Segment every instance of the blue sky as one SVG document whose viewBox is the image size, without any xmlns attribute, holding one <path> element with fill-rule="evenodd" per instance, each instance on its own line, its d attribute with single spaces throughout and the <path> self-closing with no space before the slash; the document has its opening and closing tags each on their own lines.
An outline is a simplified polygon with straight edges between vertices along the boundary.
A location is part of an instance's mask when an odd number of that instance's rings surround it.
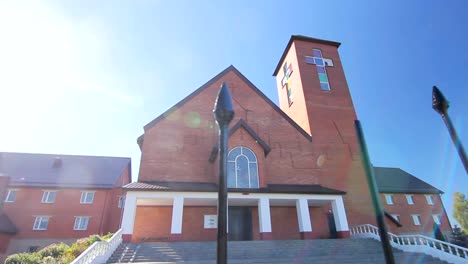
<svg viewBox="0 0 468 264">
<path fill-rule="evenodd" d="M 340 54 L 358 116 L 362 123 L 372 161 L 375 165 L 401 168 L 445 191 L 443 197 L 448 213 L 452 214 L 452 194 L 456 191 L 468 194 L 468 179 L 441 118 L 431 109 L 431 91 L 434 84 L 439 86 L 451 104 L 449 112 L 464 144 L 468 145 L 468 51 L 468 15 L 468 4 L 464 1 L 245 1 L 220 2 L 200 1 L 0 1 L 0 151 L 122 156 L 132 156 L 133 177 L 136 181 L 140 158 L 136 139 L 143 131 L 143 126 L 231 64 L 237 68 L 269 97 L 277 103 L 275 80 L 271 75 L 291 34 L 299 34 L 342 42 Z"/>
</svg>

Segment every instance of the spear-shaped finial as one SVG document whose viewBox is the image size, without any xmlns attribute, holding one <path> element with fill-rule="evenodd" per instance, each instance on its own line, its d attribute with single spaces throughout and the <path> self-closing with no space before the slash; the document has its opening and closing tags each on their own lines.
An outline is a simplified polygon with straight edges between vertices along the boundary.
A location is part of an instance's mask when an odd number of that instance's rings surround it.
<svg viewBox="0 0 468 264">
<path fill-rule="evenodd" d="M 435 86 L 433 86 L 432 97 L 432 106 L 435 111 L 442 115 L 445 115 L 447 112 L 448 107 L 449 109 L 449 103 L 444 96 L 440 90 Z"/>
<path fill-rule="evenodd" d="M 218 123 L 219 124 L 228 123 L 233 119 L 234 115 L 234 111 L 232 103 L 232 99 L 227 85 L 224 81 L 221 86 L 215 103 L 214 110 L 213 110 L 215 118 Z"/>
</svg>

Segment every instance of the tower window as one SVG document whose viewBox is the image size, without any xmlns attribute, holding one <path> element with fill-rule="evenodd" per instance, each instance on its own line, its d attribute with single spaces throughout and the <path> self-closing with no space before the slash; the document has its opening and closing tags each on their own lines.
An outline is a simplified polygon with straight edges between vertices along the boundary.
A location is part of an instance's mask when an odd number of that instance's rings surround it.
<svg viewBox="0 0 468 264">
<path fill-rule="evenodd" d="M 323 58 L 321 50 L 317 49 L 313 49 L 312 52 L 313 56 L 306 56 L 305 60 L 307 64 L 312 64 L 316 65 L 318 76 L 319 81 L 321 90 L 325 91 L 329 91 L 331 90 L 330 86 L 326 69 L 326 67 L 331 67 L 333 66 L 333 62 L 332 60 L 327 58 Z"/>
<path fill-rule="evenodd" d="M 258 167 L 257 159 L 254 153 L 249 149 L 245 147 L 235 147 L 229 152 L 227 161 L 228 163 L 228 175 L 227 179 L 229 188 L 259 188 Z"/>
<path fill-rule="evenodd" d="M 286 88 L 286 92 L 289 106 L 291 106 L 293 102 L 293 96 L 291 88 L 290 79 L 290 77 L 293 72 L 292 64 L 289 64 L 289 66 L 286 62 L 283 67 L 284 76 L 282 80 L 282 84 L 283 88 Z"/>
</svg>

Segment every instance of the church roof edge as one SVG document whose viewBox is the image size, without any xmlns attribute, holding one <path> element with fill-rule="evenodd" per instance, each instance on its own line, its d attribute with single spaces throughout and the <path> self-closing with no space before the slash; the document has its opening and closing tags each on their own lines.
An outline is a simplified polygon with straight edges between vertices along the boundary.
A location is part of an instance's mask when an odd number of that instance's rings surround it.
<svg viewBox="0 0 468 264">
<path fill-rule="evenodd" d="M 288 51 L 292 44 L 295 40 L 302 41 L 317 43 L 329 45 L 334 46 L 338 48 L 338 47 L 342 44 L 338 42 L 321 39 L 309 37 L 301 35 L 292 35 L 279 61 L 273 73 L 273 76 L 276 76 L 281 66 L 282 62 L 286 56 Z"/>
</svg>

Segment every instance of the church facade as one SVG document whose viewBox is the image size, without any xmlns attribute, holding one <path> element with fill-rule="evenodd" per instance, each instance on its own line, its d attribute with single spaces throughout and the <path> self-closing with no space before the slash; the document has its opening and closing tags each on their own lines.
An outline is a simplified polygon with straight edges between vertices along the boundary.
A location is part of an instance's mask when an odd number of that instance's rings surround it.
<svg viewBox="0 0 468 264">
<path fill-rule="evenodd" d="M 220 85 L 224 82 L 228 85 L 233 99 L 235 116 L 229 127 L 228 182 L 228 231 L 230 240 L 295 239 L 306 239 L 340 237 L 349 237 L 349 227 L 361 224 L 375 224 L 375 217 L 353 123 L 357 118 L 338 51 L 340 43 L 301 36 L 292 36 L 273 73 L 277 83 L 279 107 L 268 98 L 233 66 L 227 68 L 166 112 L 149 123 L 144 128 L 144 134 L 137 139 L 142 154 L 138 181 L 125 186 L 126 196 L 122 227 L 124 241 L 140 242 L 153 241 L 208 241 L 216 239 L 216 223 L 218 179 L 218 128 L 213 117 L 213 107 Z M 435 209 L 440 211 L 441 227 L 450 229 L 448 220 L 438 195 L 442 192 L 431 186 L 430 190 L 423 189 L 419 194 L 427 192 L 433 195 L 439 206 L 424 213 L 423 218 L 429 217 Z M 392 212 L 387 213 L 390 225 L 400 225 L 400 220 Z M 398 192 L 403 194 L 406 190 L 404 185 Z M 407 230 L 419 232 L 417 228 Z"/>
</svg>

